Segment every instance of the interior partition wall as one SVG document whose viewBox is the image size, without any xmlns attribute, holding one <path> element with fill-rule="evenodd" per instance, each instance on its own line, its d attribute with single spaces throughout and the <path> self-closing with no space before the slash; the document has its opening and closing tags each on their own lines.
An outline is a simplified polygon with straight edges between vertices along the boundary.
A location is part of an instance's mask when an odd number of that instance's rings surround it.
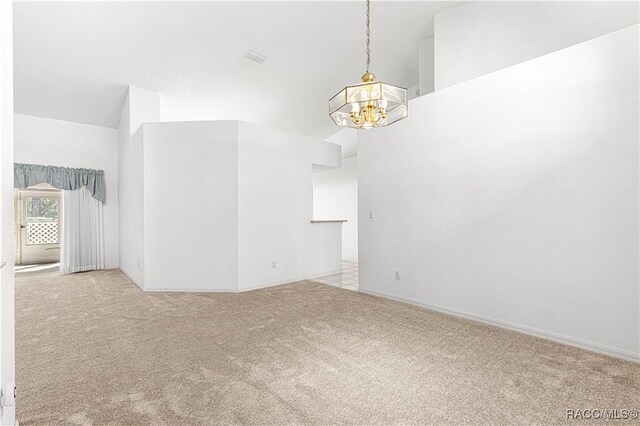
<svg viewBox="0 0 640 426">
<path fill-rule="evenodd" d="M 411 102 L 409 118 L 393 126 L 359 134 L 358 169 L 360 290 L 403 300 L 584 347 L 636 360 L 640 359 L 639 219 L 639 33 L 637 25 L 423 96 Z"/>
</svg>

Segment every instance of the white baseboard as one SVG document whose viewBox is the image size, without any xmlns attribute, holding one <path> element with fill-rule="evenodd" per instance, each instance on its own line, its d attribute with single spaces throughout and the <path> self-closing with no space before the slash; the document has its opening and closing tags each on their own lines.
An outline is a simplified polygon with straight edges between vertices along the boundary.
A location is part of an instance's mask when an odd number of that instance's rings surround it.
<svg viewBox="0 0 640 426">
<path fill-rule="evenodd" d="M 140 284 L 135 281 L 127 271 L 119 267 L 118 270 L 124 275 L 133 283 L 140 289 L 143 291 L 145 290 L 143 285 Z"/>
<path fill-rule="evenodd" d="M 145 287 L 144 290 L 146 292 L 184 292 L 207 293 L 235 293 L 239 291 L 237 289 L 227 288 L 218 288 L 214 289 L 208 288 L 186 288 L 164 287 Z"/>
<path fill-rule="evenodd" d="M 256 285 L 240 289 L 236 288 L 217 288 L 213 289 L 209 288 L 193 288 L 171 287 L 151 287 L 143 286 L 133 280 L 126 271 L 119 269 L 123 274 L 138 287 L 145 292 L 197 292 L 206 293 L 229 292 L 235 293 L 240 292 L 244 292 L 282 285 L 305 280 L 311 280 L 322 276 L 336 274 L 341 272 L 341 269 L 327 271 L 310 275 L 269 282 Z"/>
<path fill-rule="evenodd" d="M 619 358 L 637 363 L 640 363 L 640 354 L 625 350 L 556 333 L 531 327 L 505 321 L 482 315 L 475 314 L 463 311 L 436 305 L 375 290 L 371 290 L 360 287 L 358 291 L 371 295 L 406 303 L 431 310 L 499 327 L 564 344 Z"/>
<path fill-rule="evenodd" d="M 212 292 L 237 292 L 237 289 L 231 289 L 227 288 L 223 289 L 212 289 L 190 288 L 154 287 L 150 287 L 144 286 L 135 281 L 125 270 L 119 269 L 125 276 L 141 290 L 147 292 L 199 292 L 203 293 Z"/>
<path fill-rule="evenodd" d="M 342 272 L 341 268 L 337 269 L 309 275 L 296 277 L 283 280 L 274 281 L 251 286 L 240 289 L 239 292 L 249 291 L 282 285 L 292 283 L 299 281 L 308 280 L 312 280 L 319 277 L 336 274 Z"/>
</svg>

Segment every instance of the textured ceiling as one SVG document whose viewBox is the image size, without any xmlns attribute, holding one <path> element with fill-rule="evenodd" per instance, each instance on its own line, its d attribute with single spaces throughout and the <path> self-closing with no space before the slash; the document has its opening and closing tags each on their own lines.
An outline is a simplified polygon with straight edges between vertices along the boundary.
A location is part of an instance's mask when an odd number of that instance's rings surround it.
<svg viewBox="0 0 640 426">
<path fill-rule="evenodd" d="M 326 137 L 337 131 L 327 114 L 327 100 L 346 84 L 357 82 L 364 69 L 364 2 L 203 2 L 187 3 L 147 2 L 19 2 L 14 5 L 15 112 L 117 128 L 127 84 L 161 92 L 161 120 L 239 119 L 317 137 Z M 433 13 L 459 4 L 451 2 L 372 2 L 372 71 L 384 81 L 408 87 L 418 82 L 418 44 L 420 39 L 433 33 Z M 268 57 L 264 64 L 256 64 L 243 57 L 251 49 Z"/>
</svg>

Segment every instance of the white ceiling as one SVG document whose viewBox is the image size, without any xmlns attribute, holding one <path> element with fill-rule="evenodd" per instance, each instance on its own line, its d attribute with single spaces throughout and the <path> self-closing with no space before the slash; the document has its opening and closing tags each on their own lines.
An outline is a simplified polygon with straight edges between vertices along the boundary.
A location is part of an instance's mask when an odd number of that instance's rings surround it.
<svg viewBox="0 0 640 426">
<path fill-rule="evenodd" d="M 19 2 L 14 5 L 14 49 L 15 111 L 20 113 L 117 128 L 127 84 L 161 92 L 161 120 L 239 119 L 317 137 L 325 138 L 337 130 L 327 114 L 327 100 L 346 84 L 357 82 L 364 71 L 364 2 L 206 2 L 184 3 L 152 2 Z M 460 4 L 455 2 L 374 2 L 372 6 L 372 70 L 381 80 L 407 87 L 418 82 L 418 44 L 420 39 L 433 34 L 433 13 Z M 267 61 L 260 65 L 243 58 L 248 49 L 267 56 Z"/>
</svg>

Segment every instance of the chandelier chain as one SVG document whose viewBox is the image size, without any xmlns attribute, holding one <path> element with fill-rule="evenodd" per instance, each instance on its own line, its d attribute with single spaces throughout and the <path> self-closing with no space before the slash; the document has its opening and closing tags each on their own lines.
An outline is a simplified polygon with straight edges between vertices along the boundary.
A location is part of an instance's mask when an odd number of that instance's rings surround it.
<svg viewBox="0 0 640 426">
<path fill-rule="evenodd" d="M 370 0 L 366 0 L 366 57 L 367 55 L 366 62 L 366 70 L 367 74 L 369 72 L 370 60 Z"/>
</svg>

